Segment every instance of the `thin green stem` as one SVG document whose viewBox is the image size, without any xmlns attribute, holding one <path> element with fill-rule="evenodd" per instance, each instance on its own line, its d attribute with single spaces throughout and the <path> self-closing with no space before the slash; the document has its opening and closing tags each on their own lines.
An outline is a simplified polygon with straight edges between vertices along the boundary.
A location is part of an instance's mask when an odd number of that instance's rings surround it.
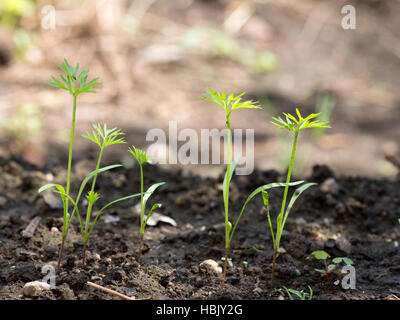
<svg viewBox="0 0 400 320">
<path fill-rule="evenodd" d="M 227 128 L 227 179 L 228 183 L 226 185 L 225 200 L 224 198 L 225 204 L 225 218 L 226 240 L 226 251 L 229 251 L 229 233 L 230 231 L 228 227 L 229 219 L 229 190 L 230 184 L 229 182 L 231 178 L 230 176 L 231 156 L 231 137 L 230 120 L 228 115 L 227 118 L 227 122 L 226 120 Z"/>
<path fill-rule="evenodd" d="M 89 200 L 86 216 L 85 228 L 84 235 L 84 239 L 83 239 L 85 244 L 87 243 L 89 234 L 89 227 L 92 209 L 93 203 L 90 201 Z M 96 182 L 98 173 L 100 166 L 104 149 L 104 146 L 102 146 L 100 151 L 96 167 L 95 172 L 93 179 L 91 188 L 91 192 L 94 192 Z"/>
<path fill-rule="evenodd" d="M 141 191 L 140 209 L 141 207 L 140 218 L 140 239 L 138 251 L 138 262 L 140 265 L 141 261 L 142 252 L 143 244 L 143 237 L 145 228 L 144 211 L 144 206 L 143 187 L 144 189 L 143 183 L 144 185 L 143 178 L 143 167 L 140 161 L 138 161 L 140 169 L 141 186 L 140 193 Z"/>
<path fill-rule="evenodd" d="M 231 134 L 229 114 L 228 113 L 226 117 L 227 133 L 227 172 L 226 181 L 227 181 L 226 185 L 224 202 L 225 212 L 225 257 L 223 273 L 223 279 L 220 287 L 224 287 L 226 276 L 228 260 L 229 253 L 230 247 L 230 235 L 231 227 L 228 227 L 229 221 L 229 189 L 231 176 L 230 178 L 231 155 Z"/>
<path fill-rule="evenodd" d="M 282 219 L 280 225 L 277 226 L 277 233 L 275 245 L 274 249 L 275 251 L 279 249 L 280 240 L 282 232 L 282 223 L 285 210 L 287 197 L 289 186 L 287 185 L 285 188 L 282 203 L 281 210 L 279 216 Z M 288 184 L 290 183 L 291 174 L 292 172 L 295 155 L 298 137 L 299 131 L 295 131 L 290 162 L 287 175 L 286 182 Z"/>
<path fill-rule="evenodd" d="M 139 161 L 140 171 L 141 183 L 141 187 L 140 192 L 142 193 L 141 196 L 140 205 L 141 209 L 140 216 L 141 236 L 143 236 L 144 232 L 144 201 L 143 190 L 144 188 L 143 183 L 144 185 L 143 178 L 143 168 L 141 163 Z"/>
<path fill-rule="evenodd" d="M 103 145 L 100 151 L 96 167 L 95 175 L 94 175 L 92 183 L 91 189 L 92 193 L 94 190 L 97 178 L 100 167 L 101 162 L 103 153 L 104 151 L 104 147 Z"/>
<path fill-rule="evenodd" d="M 70 136 L 70 145 L 69 149 L 68 166 L 67 175 L 66 192 L 69 196 L 70 187 L 71 175 L 72 159 L 74 140 L 75 131 L 76 115 L 77 97 L 75 94 L 73 97 L 73 105 L 72 122 Z M 64 206 L 64 220 L 63 235 L 66 236 L 68 231 L 69 230 L 65 227 L 66 225 L 68 209 L 68 199 L 67 199 Z"/>
</svg>

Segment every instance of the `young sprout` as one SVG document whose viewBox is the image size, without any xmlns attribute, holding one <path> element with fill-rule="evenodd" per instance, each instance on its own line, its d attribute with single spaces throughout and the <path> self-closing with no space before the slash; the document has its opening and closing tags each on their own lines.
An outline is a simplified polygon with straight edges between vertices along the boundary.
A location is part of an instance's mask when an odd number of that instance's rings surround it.
<svg viewBox="0 0 400 320">
<path fill-rule="evenodd" d="M 77 100 L 78 95 L 82 93 L 95 93 L 94 87 L 102 84 L 97 80 L 100 78 L 95 78 L 89 81 L 88 80 L 88 76 L 89 70 L 79 71 L 79 62 L 74 68 L 65 58 L 64 61 L 61 65 L 57 64 L 63 73 L 59 75 L 59 79 L 51 75 L 53 82 L 46 82 L 51 86 L 68 91 L 73 96 L 72 121 L 70 135 L 70 140 L 68 161 L 67 178 L 65 191 L 66 195 L 70 196 L 71 173 L 72 157 L 74 141 L 76 116 Z M 70 224 L 73 216 L 68 213 L 69 198 L 67 196 L 64 203 L 62 238 L 57 267 L 57 274 L 59 273 L 65 241 L 68 234 Z"/>
<path fill-rule="evenodd" d="M 315 269 L 315 270 L 328 278 L 333 272 L 342 262 L 346 265 L 353 265 L 353 261 L 349 258 L 345 257 L 337 257 L 333 259 L 332 258 L 332 263 L 328 265 L 327 263 L 327 259 L 331 257 L 330 256 L 327 252 L 320 250 L 322 251 L 316 251 L 312 252 L 312 255 L 318 260 L 323 260 L 325 269 Z"/>
<path fill-rule="evenodd" d="M 328 122 L 322 122 L 315 118 L 319 116 L 319 114 L 311 114 L 304 119 L 297 108 L 296 109 L 297 118 L 288 113 L 284 113 L 285 117 L 285 121 L 280 117 L 274 117 L 272 123 L 282 129 L 293 132 L 294 136 L 291 155 L 286 181 L 282 203 L 280 212 L 277 218 L 276 234 L 274 231 L 269 211 L 269 199 L 267 191 L 263 191 L 262 194 L 267 215 L 273 243 L 274 252 L 273 257 L 271 279 L 271 286 L 273 286 L 275 269 L 276 265 L 276 260 L 281 238 L 285 223 L 290 211 L 298 197 L 308 188 L 317 184 L 315 183 L 307 183 L 298 188 L 293 195 L 287 207 L 286 208 L 286 203 L 294 161 L 299 132 L 308 128 L 329 128 Z"/>
<path fill-rule="evenodd" d="M 109 146 L 117 144 L 124 144 L 126 143 L 122 137 L 125 134 L 116 128 L 108 129 L 106 124 L 104 124 L 103 128 L 98 124 L 92 124 L 93 128 L 92 132 L 86 132 L 83 137 L 96 144 L 99 148 L 99 154 L 97 163 L 90 190 L 86 196 L 88 203 L 84 226 L 83 224 L 77 208 L 78 217 L 81 229 L 83 243 L 83 247 L 82 268 L 85 268 L 86 247 L 91 233 L 98 219 L 103 211 L 110 206 L 118 202 L 138 196 L 140 194 L 136 194 L 120 198 L 109 203 L 101 209 L 97 214 L 92 224 L 91 221 L 91 216 L 94 204 L 96 203 L 100 196 L 95 190 L 96 181 L 104 151 Z"/>
<path fill-rule="evenodd" d="M 141 191 L 140 210 L 140 237 L 138 253 L 138 258 L 137 260 L 140 265 L 141 259 L 143 243 L 143 238 L 145 229 L 148 221 L 155 209 L 161 207 L 161 204 L 157 203 L 153 205 L 146 217 L 145 215 L 146 205 L 149 198 L 158 187 L 165 184 L 165 182 L 156 183 L 149 187 L 145 194 L 143 191 L 144 186 L 143 171 L 143 163 L 149 163 L 150 159 L 148 155 L 142 150 L 133 146 L 128 150 L 136 160 L 138 162 L 140 169 L 141 186 L 140 193 Z"/>
<path fill-rule="evenodd" d="M 302 291 L 300 291 L 292 289 L 288 289 L 287 287 L 283 286 L 286 292 L 289 297 L 290 300 L 294 300 L 292 294 L 294 294 L 301 300 L 306 300 L 308 294 L 308 300 L 312 300 L 313 294 L 312 288 L 309 286 L 308 285 L 309 290 L 309 294 L 305 293 Z"/>
<path fill-rule="evenodd" d="M 242 99 L 243 93 L 237 96 L 230 94 L 229 96 L 224 92 L 220 93 L 209 88 L 206 92 L 206 96 L 201 99 L 203 100 L 213 102 L 221 106 L 225 112 L 227 131 L 227 157 L 228 161 L 223 183 L 223 195 L 225 218 L 225 251 L 223 275 L 221 286 L 225 285 L 227 266 L 229 262 L 229 255 L 232 239 L 241 217 L 248 203 L 258 194 L 268 189 L 276 187 L 284 187 L 288 185 L 285 183 L 271 183 L 259 187 L 251 193 L 245 202 L 233 227 L 231 222 L 229 220 L 229 189 L 232 176 L 238 161 L 240 157 L 237 157 L 231 164 L 231 151 L 232 147 L 231 142 L 231 135 L 230 116 L 233 111 L 239 109 L 261 109 L 255 102 L 248 100 L 243 102 Z M 289 184 L 292 185 L 296 185 L 301 183 L 304 181 L 300 181 Z"/>
<path fill-rule="evenodd" d="M 105 205 L 98 211 L 94 220 L 91 219 L 94 204 L 99 200 L 100 196 L 95 190 L 97 178 L 99 173 L 121 166 L 122 165 L 113 165 L 102 168 L 100 166 L 104 150 L 108 147 L 115 144 L 123 144 L 125 142 L 121 136 L 124 135 L 118 128 L 108 129 L 106 124 L 102 127 L 98 124 L 94 124 L 92 133 L 87 132 L 83 137 L 95 143 L 100 149 L 96 167 L 83 181 L 81 185 L 77 196 L 75 200 L 71 197 L 61 185 L 55 184 L 49 184 L 42 187 L 39 192 L 55 187 L 57 192 L 61 196 L 64 206 L 66 206 L 69 200 L 73 206 L 73 210 L 70 216 L 68 214 L 68 222 L 67 229 L 69 229 L 73 217 L 76 212 L 79 221 L 83 244 L 82 261 L 82 269 L 84 269 L 86 260 L 86 249 L 88 241 L 93 229 L 104 210 L 112 205 L 121 201 L 130 199 L 141 195 L 140 193 L 131 195 L 117 199 Z M 88 203 L 85 217 L 82 217 L 79 210 L 79 202 L 86 185 L 93 178 L 91 187 L 86 196 Z"/>
</svg>

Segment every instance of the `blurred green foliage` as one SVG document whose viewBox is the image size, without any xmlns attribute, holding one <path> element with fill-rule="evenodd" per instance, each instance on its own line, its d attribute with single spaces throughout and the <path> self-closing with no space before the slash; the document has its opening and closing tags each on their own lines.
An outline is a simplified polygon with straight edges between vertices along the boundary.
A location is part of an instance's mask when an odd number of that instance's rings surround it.
<svg viewBox="0 0 400 320">
<path fill-rule="evenodd" d="M 12 29 L 16 27 L 20 17 L 32 15 L 35 11 L 35 4 L 34 0 L 0 0 L 0 24 L 4 25 Z"/>
<path fill-rule="evenodd" d="M 12 37 L 16 47 L 16 54 L 19 56 L 24 56 L 28 49 L 33 45 L 34 41 L 34 35 L 30 32 L 25 31 L 24 29 L 19 27 L 19 21 L 21 17 L 33 15 L 35 12 L 35 0 L 0 0 L 0 25 L 10 29 L 12 33 Z"/>
<path fill-rule="evenodd" d="M 184 35 L 182 41 L 183 48 L 201 50 L 211 57 L 226 57 L 242 64 L 252 69 L 253 71 L 262 73 L 274 70 L 278 65 L 278 59 L 276 55 L 270 51 L 263 51 L 259 52 L 253 49 L 242 47 L 236 39 L 225 33 L 211 27 L 197 26 L 189 29 Z"/>
<path fill-rule="evenodd" d="M 2 127 L 6 133 L 14 142 L 21 143 L 25 143 L 36 140 L 41 133 L 43 128 L 42 113 L 42 109 L 39 105 L 31 103 L 27 103 L 19 106 L 14 114 L 6 118 L 2 117 L 3 120 L 0 123 Z"/>
<path fill-rule="evenodd" d="M 35 34 L 26 31 L 21 28 L 17 28 L 13 33 L 13 40 L 16 47 L 16 52 L 17 56 L 22 57 L 23 57 L 28 50 L 35 44 Z"/>
<path fill-rule="evenodd" d="M 336 100 L 330 93 L 326 92 L 323 92 L 318 94 L 316 103 L 316 107 L 315 109 L 316 113 L 321 113 L 320 117 L 321 121 L 326 121 L 330 122 L 332 115 L 334 109 L 336 105 Z M 323 135 L 326 129 L 327 128 L 315 128 L 311 133 L 311 138 L 314 142 Z"/>
</svg>

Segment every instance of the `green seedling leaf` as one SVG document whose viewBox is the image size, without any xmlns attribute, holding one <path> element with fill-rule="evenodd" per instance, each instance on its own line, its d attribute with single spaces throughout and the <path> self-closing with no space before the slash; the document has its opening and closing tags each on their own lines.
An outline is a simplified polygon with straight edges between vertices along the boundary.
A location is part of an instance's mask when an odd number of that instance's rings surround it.
<svg viewBox="0 0 400 320">
<path fill-rule="evenodd" d="M 261 186 L 254 190 L 248 197 L 243 206 L 234 226 L 231 232 L 229 242 L 231 242 L 234 233 L 236 229 L 240 219 L 248 203 L 257 195 L 263 191 L 265 191 L 269 189 L 278 187 L 295 186 L 300 184 L 304 182 L 305 181 L 296 181 L 298 182 L 284 183 L 272 183 Z"/>
<path fill-rule="evenodd" d="M 223 197 L 225 205 L 226 206 L 229 200 L 226 193 L 227 189 L 227 186 L 229 186 L 233 175 L 233 173 L 241 156 L 237 156 L 234 160 L 230 165 L 229 168 L 229 172 L 228 169 L 226 171 L 223 182 Z"/>
<path fill-rule="evenodd" d="M 141 194 L 143 193 L 139 193 L 135 194 L 120 198 L 113 201 L 107 204 L 99 210 L 93 223 L 88 234 L 87 238 L 89 238 L 90 235 L 98 219 L 104 210 L 116 203 L 136 197 L 143 195 Z"/>
<path fill-rule="evenodd" d="M 327 252 L 320 250 L 322 251 L 316 251 L 312 252 L 312 255 L 318 260 L 327 260 L 325 259 L 330 258 L 330 256 Z"/>
<path fill-rule="evenodd" d="M 133 146 L 128 149 L 128 152 L 132 154 L 139 164 L 141 165 L 145 163 L 149 163 L 151 161 L 149 156 L 146 153 L 146 152 L 141 149 L 137 148 L 134 146 Z"/>
<path fill-rule="evenodd" d="M 336 264 L 340 264 L 342 262 L 343 258 L 339 257 L 337 257 L 333 259 L 332 262 Z"/>
<path fill-rule="evenodd" d="M 228 234 L 229 234 L 232 228 L 232 225 L 230 221 L 228 220 L 226 224 L 226 226 Z"/>
<path fill-rule="evenodd" d="M 307 183 L 301 186 L 302 187 L 297 188 L 292 196 L 287 208 L 285 214 L 283 221 L 282 228 L 283 229 L 287 218 L 295 202 L 299 197 L 302 193 L 312 186 L 317 185 L 317 183 Z"/>
<path fill-rule="evenodd" d="M 353 263 L 353 262 L 350 258 L 344 257 L 337 257 L 332 260 L 333 263 L 338 264 L 342 262 L 343 262 L 347 265 L 352 265 Z"/>
<path fill-rule="evenodd" d="M 301 300 L 305 300 L 305 295 L 304 293 L 297 290 L 291 289 L 289 289 L 290 292 L 294 294 Z"/>
<path fill-rule="evenodd" d="M 303 117 L 297 107 L 296 112 L 297 118 L 289 113 L 283 113 L 285 117 L 285 120 L 280 117 L 273 117 L 271 123 L 275 125 L 281 129 L 283 129 L 294 132 L 298 132 L 305 129 L 310 128 L 330 128 L 329 123 L 330 122 L 317 120 L 311 121 L 311 120 L 319 116 L 319 113 L 315 114 L 314 113 L 304 118 Z"/>
<path fill-rule="evenodd" d="M 92 132 L 87 132 L 82 136 L 98 145 L 102 150 L 109 146 L 115 144 L 123 144 L 127 142 L 121 137 L 125 134 L 122 131 L 116 128 L 108 129 L 105 123 L 102 128 L 100 124 L 92 124 L 93 128 Z"/>
<path fill-rule="evenodd" d="M 84 231 L 83 226 L 80 215 L 78 205 L 77 207 L 77 202 L 75 201 L 67 194 L 62 186 L 58 185 L 57 189 L 59 190 L 54 192 L 61 194 L 60 195 L 65 203 L 65 199 L 68 199 L 73 204 L 74 210 L 73 208 L 73 213 L 70 215 L 67 211 L 66 215 L 67 219 L 67 223 L 63 225 L 63 230 L 68 230 L 71 223 L 74 212 L 75 212 L 78 214 L 79 224 L 80 222 L 81 231 Z"/>
<path fill-rule="evenodd" d="M 99 198 L 100 197 L 98 193 L 93 191 L 89 191 L 89 192 L 86 197 L 89 203 L 92 205 L 96 202 Z"/>
<path fill-rule="evenodd" d="M 316 271 L 322 274 L 326 274 L 326 270 L 322 269 L 313 269 Z"/>
<path fill-rule="evenodd" d="M 233 94 L 227 95 L 224 91 L 220 93 L 211 89 L 208 89 L 205 94 L 202 100 L 213 102 L 221 106 L 224 110 L 228 117 L 232 111 L 239 109 L 262 109 L 256 102 L 250 100 L 242 101 L 242 96 L 246 93 L 242 93 L 236 96 Z"/>
<path fill-rule="evenodd" d="M 87 183 L 93 178 L 96 173 L 96 170 L 94 170 L 87 175 L 82 182 L 76 199 L 75 202 L 78 204 L 83 191 Z M 122 167 L 121 163 L 116 165 L 112 165 L 104 167 L 99 169 L 97 173 L 101 173 L 118 167 Z M 69 220 L 68 227 L 68 229 L 72 221 L 72 217 L 73 217 L 76 211 L 76 207 L 74 207 L 73 211 Z M 81 218 L 79 214 L 78 215 L 78 219 L 81 220 Z"/>
<path fill-rule="evenodd" d="M 274 231 L 272 224 L 272 221 L 270 216 L 269 207 L 269 196 L 267 191 L 263 190 L 262 193 L 263 200 L 265 209 L 267 214 L 268 221 L 270 229 L 273 242 L 273 246 L 274 248 L 276 247 L 276 243 Z"/>
<path fill-rule="evenodd" d="M 80 198 L 83 191 L 87 183 L 93 178 L 96 173 L 96 170 L 94 170 L 88 174 L 84 179 L 81 184 L 78 194 L 77 199 L 76 197 L 76 202 L 79 203 Z M 101 173 L 106 171 L 111 170 L 118 167 L 122 167 L 122 165 L 120 164 L 115 164 L 117 165 L 112 165 L 104 167 L 99 169 L 97 173 Z"/>
<path fill-rule="evenodd" d="M 79 67 L 79 63 L 73 68 L 65 58 L 62 64 L 57 64 L 63 73 L 59 75 L 59 80 L 53 76 L 51 77 L 54 82 L 46 82 L 51 86 L 59 88 L 67 91 L 75 97 L 81 93 L 86 92 L 95 92 L 95 90 L 91 90 L 92 87 L 102 84 L 98 81 L 98 77 L 86 83 L 89 70 L 84 70 L 78 75 Z"/>
<path fill-rule="evenodd" d="M 295 290 L 293 289 L 289 289 L 284 286 L 283 286 L 290 300 L 294 300 L 293 296 L 290 294 L 294 294 L 301 300 L 306 300 L 307 294 L 302 291 Z M 308 286 L 308 287 L 310 291 L 311 292 L 307 295 L 309 296 L 308 300 L 312 300 L 312 294 L 313 294 L 312 290 L 310 286 Z"/>
<path fill-rule="evenodd" d="M 308 285 L 309 291 L 309 299 L 307 300 L 312 300 L 313 296 L 313 291 L 311 287 L 309 286 Z"/>
<path fill-rule="evenodd" d="M 144 194 L 143 198 L 143 202 L 144 212 L 146 207 L 147 202 L 150 197 L 154 192 L 157 188 L 165 184 L 165 182 L 159 182 L 161 183 L 152 184 L 154 185 L 150 186 Z"/>
<path fill-rule="evenodd" d="M 291 290 L 290 292 L 289 289 L 287 287 L 283 286 L 283 287 L 285 290 L 289 298 L 289 300 L 294 300 L 294 299 L 291 294 Z"/>
<path fill-rule="evenodd" d="M 143 232 L 145 228 L 147 224 L 147 223 L 154 211 L 155 210 L 161 207 L 162 205 L 159 203 L 157 203 L 153 205 L 146 218 L 144 223 L 143 230 Z"/>
<path fill-rule="evenodd" d="M 332 271 L 334 268 L 335 270 L 336 264 L 330 264 L 331 265 L 328 265 L 327 269 L 329 270 L 327 271 Z"/>
<path fill-rule="evenodd" d="M 58 186 L 61 186 L 58 184 L 47 184 L 43 186 L 37 191 L 40 193 L 51 188 Z"/>
</svg>

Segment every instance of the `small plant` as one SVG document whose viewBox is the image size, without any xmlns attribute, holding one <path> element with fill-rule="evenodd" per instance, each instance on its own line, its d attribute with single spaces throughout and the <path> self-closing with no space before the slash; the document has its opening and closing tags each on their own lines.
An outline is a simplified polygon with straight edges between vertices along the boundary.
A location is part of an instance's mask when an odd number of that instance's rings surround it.
<svg viewBox="0 0 400 320">
<path fill-rule="evenodd" d="M 294 300 L 294 299 L 291 294 L 295 294 L 301 300 L 306 300 L 307 296 L 308 296 L 308 300 L 312 300 L 313 294 L 312 288 L 309 286 L 308 285 L 309 291 L 309 293 L 308 294 L 303 292 L 302 290 L 300 291 L 292 289 L 289 289 L 284 286 L 283 287 L 288 295 L 290 300 Z"/>
<path fill-rule="evenodd" d="M 303 130 L 309 128 L 329 128 L 328 122 L 322 122 L 318 120 L 312 120 L 319 116 L 319 114 L 311 114 L 305 118 L 301 116 L 300 112 L 296 107 L 297 120 L 292 114 L 284 113 L 286 120 L 284 120 L 280 117 L 273 117 L 272 123 L 280 128 L 294 133 L 294 137 L 286 181 L 280 212 L 277 218 L 276 234 L 274 230 L 270 216 L 269 209 L 269 198 L 268 193 L 264 190 L 262 194 L 267 215 L 273 243 L 274 252 L 273 257 L 271 279 L 271 286 L 273 286 L 277 255 L 280 244 L 282 233 L 288 216 L 295 202 L 300 195 L 311 186 L 316 185 L 316 183 L 307 183 L 296 189 L 287 207 L 286 206 L 287 198 L 294 161 L 299 133 Z"/>
<path fill-rule="evenodd" d="M 300 291 L 292 289 L 288 289 L 287 287 L 283 286 L 290 300 L 294 300 L 292 294 L 294 294 L 301 300 L 306 300 L 307 296 L 308 296 L 308 300 L 312 300 L 313 294 L 312 288 L 309 286 L 308 285 L 309 291 L 309 293 L 308 294 L 303 292 L 304 291 Z"/>
<path fill-rule="evenodd" d="M 318 260 L 323 260 L 325 269 L 315 269 L 315 270 L 328 278 L 338 266 L 342 263 L 346 265 L 353 265 L 353 261 L 350 258 L 346 257 L 337 257 L 332 259 L 332 263 L 328 265 L 327 263 L 327 259 L 331 257 L 330 256 L 327 252 L 320 250 L 322 251 L 316 251 L 312 252 L 312 255 Z"/>
<path fill-rule="evenodd" d="M 143 164 L 150 162 L 148 155 L 142 150 L 133 146 L 127 150 L 131 153 L 138 163 L 140 168 L 141 187 L 140 192 L 141 192 L 140 209 L 141 207 L 140 214 L 140 237 L 138 253 L 138 263 L 141 264 L 141 259 L 143 243 L 143 238 L 145 229 L 148 221 L 155 209 L 161 207 L 161 204 L 157 203 L 153 205 L 146 217 L 145 215 L 146 205 L 149 198 L 158 187 L 165 184 L 165 182 L 156 183 L 149 187 L 145 194 L 143 191 L 144 186 L 143 171 Z"/>
<path fill-rule="evenodd" d="M 59 74 L 59 79 L 53 76 L 51 77 L 54 82 L 46 82 L 51 86 L 65 90 L 73 97 L 72 120 L 70 135 L 70 140 L 68 161 L 67 178 L 65 192 L 65 199 L 63 199 L 64 210 L 63 217 L 62 239 L 57 266 L 57 274 L 59 273 L 63 252 L 65 242 L 73 216 L 73 214 L 69 214 L 68 209 L 70 197 L 71 173 L 72 158 L 74 142 L 76 117 L 77 101 L 77 97 L 82 93 L 95 93 L 94 87 L 95 87 L 101 84 L 98 80 L 100 78 L 95 78 L 89 81 L 88 80 L 88 76 L 89 70 L 84 70 L 79 73 L 79 62 L 74 68 L 65 58 L 63 64 L 58 66 L 64 74 Z M 43 191 L 48 188 L 42 187 L 39 192 Z"/>
<path fill-rule="evenodd" d="M 95 190 L 96 181 L 99 173 L 116 168 L 122 165 L 113 165 L 101 168 L 100 166 L 104 150 L 111 145 L 125 143 L 122 137 L 123 133 L 118 129 L 108 129 L 107 126 L 93 125 L 94 130 L 90 133 L 87 133 L 83 136 L 98 145 L 100 149 L 96 169 L 87 175 L 82 182 L 77 196 L 75 200 L 70 195 L 72 156 L 75 131 L 77 100 L 77 96 L 82 93 L 95 93 L 94 87 L 101 84 L 98 80 L 98 78 L 88 81 L 88 74 L 89 70 L 84 70 L 79 73 L 79 63 L 73 68 L 65 58 L 63 65 L 58 65 L 60 69 L 64 72 L 64 75 L 60 74 L 59 79 L 52 76 L 53 82 L 48 82 L 49 85 L 68 91 L 73 97 L 73 106 L 71 132 L 68 162 L 67 180 L 65 189 L 61 184 L 48 184 L 40 188 L 39 193 L 49 189 L 55 188 L 54 192 L 60 194 L 62 200 L 64 211 L 63 220 L 62 239 L 56 273 L 59 273 L 62 257 L 64 245 L 70 226 L 76 213 L 78 217 L 83 241 L 82 268 L 85 268 L 86 247 L 91 233 L 96 223 L 102 212 L 110 206 L 120 201 L 129 199 L 141 195 L 136 194 L 121 198 L 108 203 L 99 210 L 93 222 L 91 220 L 93 205 L 99 200 L 100 196 Z M 82 217 L 79 211 L 79 203 L 82 194 L 87 184 L 93 178 L 91 189 L 86 196 L 88 203 L 85 219 L 85 223 L 82 222 Z M 69 201 L 74 206 L 71 215 L 69 212 Z"/>
<path fill-rule="evenodd" d="M 229 262 L 229 255 L 232 239 L 241 217 L 248 203 L 258 194 L 268 189 L 276 187 L 285 187 L 289 185 L 286 183 L 271 183 L 259 187 L 250 194 L 244 204 L 234 225 L 229 221 L 229 191 L 231 179 L 236 166 L 239 160 L 239 156 L 231 163 L 231 151 L 232 147 L 231 142 L 231 136 L 230 115 L 234 110 L 243 109 L 261 109 L 255 102 L 249 100 L 247 101 L 242 101 L 243 93 L 237 96 L 233 94 L 228 95 L 224 92 L 220 93 L 211 89 L 207 89 L 206 96 L 201 99 L 212 102 L 221 106 L 225 110 L 227 133 L 227 158 L 228 160 L 227 167 L 223 182 L 223 195 L 225 218 L 225 257 L 223 258 L 224 264 L 222 286 L 224 286 L 226 275 L 227 266 Z M 301 181 L 288 184 L 292 186 L 302 183 L 304 181 Z"/>
<path fill-rule="evenodd" d="M 87 132 L 83 137 L 93 142 L 98 145 L 100 149 L 96 167 L 83 181 L 80 188 L 76 199 L 74 200 L 60 184 L 48 184 L 39 189 L 39 193 L 50 188 L 56 188 L 55 192 L 60 194 L 65 208 L 69 199 L 74 208 L 71 215 L 67 214 L 67 220 L 68 224 L 66 228 L 68 231 L 73 217 L 76 212 L 79 221 L 83 244 L 82 259 L 82 269 L 85 269 L 86 253 L 86 249 L 89 238 L 99 218 L 105 209 L 118 202 L 142 195 L 141 193 L 131 195 L 117 199 L 103 206 L 97 213 L 95 218 L 92 223 L 92 217 L 93 207 L 100 197 L 99 193 L 95 192 L 96 181 L 99 173 L 121 166 L 122 165 L 113 165 L 102 168 L 100 166 L 104 150 L 108 147 L 115 144 L 122 144 L 126 142 L 120 137 L 124 135 L 118 128 L 108 129 L 106 124 L 102 127 L 98 124 L 93 124 L 94 129 L 91 133 Z M 90 190 L 86 196 L 88 203 L 85 218 L 80 214 L 79 207 L 79 201 L 86 185 L 91 179 L 93 179 Z"/>
</svg>

